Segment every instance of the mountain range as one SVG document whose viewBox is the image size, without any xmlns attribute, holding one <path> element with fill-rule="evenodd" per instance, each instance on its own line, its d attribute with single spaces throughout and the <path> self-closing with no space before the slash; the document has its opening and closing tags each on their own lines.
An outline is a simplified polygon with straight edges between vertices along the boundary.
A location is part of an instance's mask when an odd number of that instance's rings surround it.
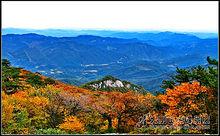
<svg viewBox="0 0 220 136">
<path fill-rule="evenodd" d="M 140 39 L 147 36 L 147 35 L 151 36 L 153 34 L 157 34 L 161 32 L 162 31 L 154 31 L 150 30 L 146 31 L 128 31 L 110 30 L 87 30 L 69 29 L 32 29 L 14 28 L 3 28 L 2 31 L 2 35 L 11 34 L 20 34 L 35 33 L 41 35 L 57 37 L 73 37 L 81 35 L 90 35 L 110 37 L 114 37 L 121 36 L 125 38 L 129 38 L 127 36 L 138 38 L 140 38 Z M 174 32 L 177 33 L 187 34 L 190 35 L 195 36 L 202 39 L 211 38 L 218 38 L 218 33 L 212 32 Z M 119 38 L 121 37 L 117 37 Z"/>
<path fill-rule="evenodd" d="M 218 57 L 218 38 L 210 38 L 202 39 L 196 36 L 188 34 L 168 32 L 148 33 L 140 34 L 119 32 L 117 33 L 112 33 L 113 37 L 104 33 L 103 36 L 91 35 L 78 35 L 71 37 L 59 37 L 40 35 L 35 33 L 19 34 L 7 34 L 2 36 L 2 52 L 3 58 L 9 59 L 14 66 L 18 66 L 59 80 L 76 85 L 81 85 L 87 82 L 101 78 L 107 75 L 111 75 L 117 78 L 131 82 L 144 87 L 148 91 L 154 92 L 161 89 L 160 87 L 162 80 L 169 78 L 169 76 L 175 73 L 176 67 L 191 67 L 197 65 L 206 65 L 206 57 L 210 56 L 214 58 Z"/>
</svg>

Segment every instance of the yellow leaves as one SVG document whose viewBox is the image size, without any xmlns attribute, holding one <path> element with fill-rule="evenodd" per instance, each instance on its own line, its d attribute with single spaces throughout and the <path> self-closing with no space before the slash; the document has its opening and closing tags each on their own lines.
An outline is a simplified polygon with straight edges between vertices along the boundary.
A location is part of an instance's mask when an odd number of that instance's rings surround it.
<svg viewBox="0 0 220 136">
<path fill-rule="evenodd" d="M 191 105 L 190 103 L 190 109 L 193 110 L 199 110 L 197 104 L 192 103 Z"/>
<path fill-rule="evenodd" d="M 37 97 L 33 97 L 29 99 L 30 104 L 35 105 L 37 107 L 46 107 L 44 106 L 48 105 L 49 101 L 47 98 L 43 97 L 35 96 Z"/>
<path fill-rule="evenodd" d="M 49 102 L 48 98 L 41 96 L 29 96 L 28 93 L 32 93 L 32 91 L 29 92 L 25 91 L 19 91 L 15 93 L 10 96 L 10 99 L 7 100 L 12 100 L 14 101 L 16 106 L 18 106 L 18 108 L 22 108 L 23 106 L 23 108 L 28 107 L 31 105 L 34 105 L 31 107 L 45 107 Z"/>
<path fill-rule="evenodd" d="M 21 130 L 22 134 L 29 134 L 29 128 L 24 128 L 22 129 Z"/>
<path fill-rule="evenodd" d="M 11 120 L 13 119 L 13 113 L 14 107 L 12 99 L 7 95 L 3 92 L 2 93 L 2 104 L 1 102 L 2 108 L 2 124 L 3 126 L 7 125 L 10 121 Z"/>
<path fill-rule="evenodd" d="M 5 92 L 3 91 L 1 92 L 2 96 L 2 99 L 7 99 L 9 95 L 5 94 Z"/>
<path fill-rule="evenodd" d="M 118 123 L 118 119 L 116 118 L 115 117 L 112 121 L 112 124 L 113 128 L 116 128 Z"/>
<path fill-rule="evenodd" d="M 106 120 L 102 123 L 105 124 L 101 126 L 100 129 L 101 130 L 103 131 L 108 129 L 108 121 Z"/>
<path fill-rule="evenodd" d="M 105 120 L 102 122 L 103 124 L 100 128 L 101 131 L 104 131 L 108 129 L 108 120 Z M 119 119 L 115 118 L 113 119 L 112 120 L 112 128 L 116 129 L 117 128 L 118 120 Z M 129 123 L 133 123 L 131 122 L 133 121 L 129 122 Z"/>
<path fill-rule="evenodd" d="M 80 133 L 84 131 L 84 124 L 81 122 L 80 121 L 77 117 L 73 116 L 69 116 L 64 119 L 64 123 L 60 124 L 59 127 L 61 129 L 66 130 L 64 131 L 69 131 L 73 132 Z"/>
<path fill-rule="evenodd" d="M 2 121 L 3 125 L 6 125 L 13 117 L 13 115 L 14 105 L 10 104 L 7 100 L 2 100 Z"/>
<path fill-rule="evenodd" d="M 78 119 L 79 117 L 80 119 L 84 124 L 88 125 L 92 125 L 98 127 L 105 121 L 102 117 L 102 115 L 100 115 L 97 111 L 93 110 L 89 112 L 81 112 L 78 114 L 77 115 Z"/>
<path fill-rule="evenodd" d="M 4 125 L 12 121 L 14 125 L 15 124 L 21 122 L 21 121 L 18 122 L 15 117 L 17 116 L 21 116 L 19 114 L 23 111 L 27 111 L 27 118 L 31 120 L 32 121 L 32 125 L 37 127 L 42 126 L 45 124 L 48 116 L 45 111 L 44 109 L 46 105 L 47 105 L 49 101 L 48 98 L 41 96 L 37 96 L 33 95 L 34 90 L 32 89 L 34 88 L 30 88 L 30 90 L 18 91 L 15 93 L 11 95 L 5 95 L 4 93 L 4 99 L 2 100 L 3 104 L 2 113 L 4 119 L 2 120 Z M 29 132 L 29 128 L 20 128 L 20 133 L 24 134 L 28 134 Z M 18 111 L 14 113 L 13 112 L 13 111 Z"/>
</svg>

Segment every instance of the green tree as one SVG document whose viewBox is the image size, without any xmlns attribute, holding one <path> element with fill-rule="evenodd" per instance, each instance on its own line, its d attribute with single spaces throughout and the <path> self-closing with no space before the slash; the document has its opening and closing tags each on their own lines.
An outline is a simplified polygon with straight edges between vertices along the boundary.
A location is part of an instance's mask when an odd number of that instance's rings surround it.
<svg viewBox="0 0 220 136">
<path fill-rule="evenodd" d="M 196 80 L 196 81 L 200 82 L 200 84 L 209 88 L 210 89 L 213 96 L 213 99 L 207 99 L 207 95 L 205 94 L 204 94 L 199 97 L 203 98 L 206 103 L 206 109 L 208 109 L 207 113 L 209 114 L 210 118 L 210 129 L 203 131 L 206 133 L 218 133 L 218 88 L 218 61 L 209 57 L 207 57 L 207 60 L 209 64 L 208 67 L 204 67 L 200 66 L 195 67 L 188 70 L 184 69 L 181 69 L 177 68 L 176 72 L 178 73 L 177 74 L 173 76 L 171 80 L 164 80 L 162 85 L 161 87 L 165 89 L 170 88 L 171 90 L 175 86 L 185 82 L 191 83 L 191 82 Z"/>
<path fill-rule="evenodd" d="M 218 66 L 218 61 L 214 59 L 211 59 L 208 55 L 207 59 L 208 63 L 212 65 Z"/>
<path fill-rule="evenodd" d="M 28 82 L 30 84 L 35 87 L 40 87 L 45 86 L 45 84 L 41 79 L 41 77 L 32 73 L 30 73 L 26 75 L 27 79 L 26 82 Z"/>
<path fill-rule="evenodd" d="M 19 80 L 20 68 L 18 68 L 12 67 L 10 62 L 6 59 L 2 59 L 2 90 L 6 92 L 8 94 L 10 94 L 16 92 L 16 90 L 18 90 L 21 86 L 19 84 Z"/>
<path fill-rule="evenodd" d="M 191 82 L 195 80 L 201 83 L 201 85 L 215 89 L 219 88 L 218 87 L 218 61 L 209 57 L 207 57 L 207 60 L 209 64 L 208 68 L 203 67 L 199 65 L 199 66 L 189 69 L 183 69 L 177 68 L 176 71 L 176 75 L 173 76 L 171 80 L 164 80 L 161 87 L 165 89 L 170 88 L 171 90 L 175 86 L 185 82 Z"/>
<path fill-rule="evenodd" d="M 10 60 L 4 59 L 2 59 L 2 66 L 6 67 L 10 67 L 11 65 L 12 64 L 8 61 Z"/>
<path fill-rule="evenodd" d="M 45 84 L 55 84 L 56 83 L 55 80 L 54 80 L 50 78 L 47 78 L 44 80 Z"/>
</svg>

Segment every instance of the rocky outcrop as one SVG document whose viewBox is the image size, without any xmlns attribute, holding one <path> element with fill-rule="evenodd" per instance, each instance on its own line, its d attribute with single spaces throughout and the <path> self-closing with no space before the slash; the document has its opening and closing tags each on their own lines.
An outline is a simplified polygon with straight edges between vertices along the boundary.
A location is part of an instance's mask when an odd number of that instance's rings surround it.
<svg viewBox="0 0 220 136">
<path fill-rule="evenodd" d="M 131 90 L 131 91 L 142 92 L 146 92 L 143 87 L 133 84 L 127 81 L 123 81 L 114 77 L 110 76 L 105 76 L 105 77 L 99 80 L 93 81 L 83 85 L 81 87 L 93 90 L 102 90 L 113 91 L 111 90 L 118 91 L 116 90 L 125 92 Z"/>
</svg>

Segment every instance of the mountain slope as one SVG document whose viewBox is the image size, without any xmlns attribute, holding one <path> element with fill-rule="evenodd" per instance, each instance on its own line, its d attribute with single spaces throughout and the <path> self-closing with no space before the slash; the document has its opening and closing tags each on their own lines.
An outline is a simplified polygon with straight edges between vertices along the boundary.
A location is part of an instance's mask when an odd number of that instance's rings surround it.
<svg viewBox="0 0 220 136">
<path fill-rule="evenodd" d="M 76 66 L 82 64 L 101 63 L 105 63 L 114 62 L 120 59 L 120 58 L 127 57 L 127 59 L 133 59 L 133 57 L 131 56 L 141 53 L 140 57 L 146 59 L 155 59 L 162 58 L 162 52 L 158 49 L 150 45 L 141 43 L 136 40 L 127 40 L 115 38 L 106 38 L 94 36 L 81 36 L 69 38 L 69 37 L 58 38 L 54 37 L 48 37 L 40 35 L 33 34 L 15 35 L 9 34 L 11 35 L 3 35 L 2 40 L 3 38 L 3 57 L 6 57 L 12 60 L 16 59 L 19 64 L 27 62 L 34 66 L 39 63 L 44 64 L 51 66 L 61 67 L 70 66 Z M 155 53 L 151 52 L 157 52 Z"/>
<path fill-rule="evenodd" d="M 76 85 L 80 85 L 85 83 L 105 76 L 106 75 L 112 75 L 124 80 L 126 80 L 145 87 L 148 90 L 159 88 L 159 82 L 165 78 L 164 74 L 171 72 L 177 67 L 188 67 L 206 63 L 206 57 L 211 56 L 216 59 L 218 55 L 218 39 L 215 38 L 211 39 L 200 39 L 196 37 L 187 35 L 168 32 L 162 33 L 154 33 L 150 41 L 142 41 L 136 38 L 126 39 L 111 37 L 104 37 L 89 35 L 83 35 L 75 37 L 57 37 L 45 36 L 32 33 L 28 34 L 8 34 L 2 36 L 2 52 L 3 58 L 9 59 L 13 65 L 21 67 L 34 72 L 38 72 L 44 75 Z M 154 82 L 156 77 L 161 80 L 155 82 L 157 85 L 148 84 Z M 146 61 L 142 64 L 139 64 L 140 61 Z"/>
<path fill-rule="evenodd" d="M 91 90 L 108 91 L 120 91 L 122 92 L 133 91 L 141 93 L 146 93 L 146 90 L 142 87 L 131 83 L 127 81 L 123 81 L 114 77 L 109 75 L 110 76 L 106 76 L 101 79 L 89 82 L 80 86 L 83 88 L 89 89 Z"/>
</svg>

